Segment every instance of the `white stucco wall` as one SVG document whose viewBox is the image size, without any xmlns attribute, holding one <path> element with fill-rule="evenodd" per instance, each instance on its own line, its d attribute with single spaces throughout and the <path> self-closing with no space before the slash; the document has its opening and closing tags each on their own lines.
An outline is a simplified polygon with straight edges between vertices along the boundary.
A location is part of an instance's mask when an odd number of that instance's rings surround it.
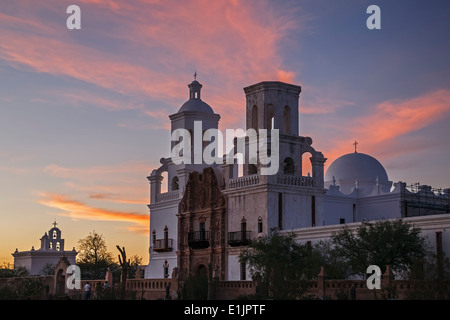
<svg viewBox="0 0 450 320">
<path fill-rule="evenodd" d="M 164 271 L 163 266 L 166 260 L 169 265 L 169 277 L 171 277 L 173 268 L 177 266 L 177 260 L 176 256 L 178 231 L 177 230 L 177 216 L 179 199 L 175 200 L 159 203 L 151 207 L 150 233 L 149 256 L 149 263 L 145 271 L 145 278 L 164 278 Z M 173 239 L 172 250 L 171 252 L 157 252 L 153 251 L 153 230 L 156 230 L 156 239 L 164 239 L 164 229 L 166 225 L 168 228 L 168 238 Z"/>
<path fill-rule="evenodd" d="M 52 252 L 35 250 L 35 251 L 22 252 L 17 255 L 14 260 L 14 264 L 15 268 L 20 266 L 26 268 L 31 275 L 44 275 L 42 271 L 46 264 L 51 264 L 54 268 L 60 260 L 64 255 L 69 260 L 70 264 L 75 264 L 76 251 Z"/>
</svg>

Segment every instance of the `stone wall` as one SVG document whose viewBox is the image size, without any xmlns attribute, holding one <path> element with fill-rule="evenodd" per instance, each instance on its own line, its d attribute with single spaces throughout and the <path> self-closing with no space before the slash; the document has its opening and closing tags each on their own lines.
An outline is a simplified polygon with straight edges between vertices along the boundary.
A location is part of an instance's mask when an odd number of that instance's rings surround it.
<svg viewBox="0 0 450 320">
<path fill-rule="evenodd" d="M 231 300 L 236 299 L 240 296 L 245 295 L 252 295 L 256 292 L 254 283 L 251 281 L 219 281 L 216 285 L 216 300 Z"/>
<path fill-rule="evenodd" d="M 167 292 L 167 286 L 169 286 L 169 293 L 170 299 L 177 299 L 177 289 L 178 287 L 176 281 L 169 279 L 127 279 L 126 286 L 126 299 L 135 300 L 156 300 L 165 299 Z M 91 299 L 119 299 L 121 290 L 120 283 L 116 283 L 113 287 L 105 288 L 106 280 L 81 280 L 81 289 L 76 289 L 70 290 L 68 295 L 72 299 L 84 299 L 85 295 L 84 290 L 84 286 L 88 281 L 91 286 Z"/>
<path fill-rule="evenodd" d="M 435 298 L 439 298 L 439 289 L 435 288 L 438 284 L 443 288 L 450 288 L 450 282 L 433 282 L 405 280 L 393 280 L 388 267 L 381 279 L 381 290 L 371 290 L 367 288 L 366 280 L 349 280 L 327 279 L 325 270 L 322 268 L 316 280 L 309 280 L 305 282 L 306 290 L 301 299 L 329 299 L 333 300 L 344 299 L 368 300 L 381 299 L 406 299 L 414 292 L 427 292 L 426 299 L 431 299 L 430 292 L 435 294 Z M 106 280 L 81 280 L 81 289 L 64 290 L 66 288 L 59 288 L 63 283 L 63 278 L 59 279 L 57 275 L 53 276 L 41 276 L 5 278 L 0 279 L 0 291 L 7 287 L 11 290 L 16 290 L 25 286 L 27 280 L 40 280 L 43 285 L 41 292 L 28 297 L 21 295 L 20 299 L 68 299 L 81 300 L 85 298 L 84 286 L 88 281 L 91 286 L 91 299 L 120 299 L 120 283 L 115 283 L 109 289 L 105 287 Z M 176 277 L 165 279 L 127 279 L 125 300 L 156 300 L 168 298 L 174 300 L 178 298 L 178 290 L 182 285 L 182 281 Z M 215 300 L 232 300 L 255 294 L 257 289 L 254 281 L 217 281 L 215 289 Z M 111 274 L 108 283 L 113 283 Z"/>
<path fill-rule="evenodd" d="M 55 295 L 54 276 L 29 276 L 25 277 L 0 278 L 0 290 L 8 289 L 18 295 L 10 298 L 24 299 L 29 300 L 39 300 L 48 299 Z M 31 291 L 26 289 L 25 287 L 28 281 L 32 280 L 30 281 L 38 280 L 42 283 L 43 289 L 39 292 L 35 292 L 31 293 Z M 3 299 L 8 298 L 3 296 L 1 298 Z"/>
</svg>

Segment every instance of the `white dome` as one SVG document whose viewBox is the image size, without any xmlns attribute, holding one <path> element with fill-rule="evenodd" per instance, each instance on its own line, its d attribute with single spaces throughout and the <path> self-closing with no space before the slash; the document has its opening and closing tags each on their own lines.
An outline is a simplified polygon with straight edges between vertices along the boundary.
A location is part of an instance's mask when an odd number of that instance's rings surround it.
<svg viewBox="0 0 450 320">
<path fill-rule="evenodd" d="M 194 80 L 191 84 L 188 85 L 190 93 L 190 99 L 184 103 L 178 111 L 178 113 L 187 111 L 188 112 L 200 112 L 205 113 L 214 114 L 213 110 L 208 104 L 201 100 L 200 93 L 202 86 L 198 81 Z"/>
<path fill-rule="evenodd" d="M 214 114 L 214 112 L 212 108 L 206 103 L 200 99 L 198 98 L 191 98 L 182 105 L 178 112 L 191 111 L 201 112 L 206 113 Z"/>
<path fill-rule="evenodd" d="M 374 158 L 366 154 L 356 152 L 341 156 L 330 165 L 325 175 L 325 187 L 327 188 L 335 183 L 340 186 L 342 193 L 349 193 L 358 185 L 367 192 L 371 192 L 374 186 L 379 185 L 387 192 L 392 184 L 388 179 L 386 171 L 380 162 Z"/>
</svg>

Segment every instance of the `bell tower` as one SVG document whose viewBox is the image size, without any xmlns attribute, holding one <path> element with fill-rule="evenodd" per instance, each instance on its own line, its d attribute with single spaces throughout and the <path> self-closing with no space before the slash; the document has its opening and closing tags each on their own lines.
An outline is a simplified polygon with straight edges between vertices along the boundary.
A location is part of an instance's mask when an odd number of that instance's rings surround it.
<svg viewBox="0 0 450 320">
<path fill-rule="evenodd" d="M 256 130 L 261 129 L 279 129 L 280 134 L 286 134 L 298 136 L 299 132 L 298 123 L 299 117 L 298 106 L 299 96 L 301 91 L 301 87 L 296 85 L 289 84 L 277 81 L 265 81 L 243 88 L 246 95 L 246 129 L 252 128 Z"/>
<path fill-rule="evenodd" d="M 209 166 L 202 157 L 206 144 L 203 140 L 203 133 L 209 129 L 218 129 L 220 115 L 215 113 L 211 106 L 202 100 L 201 91 L 203 85 L 197 81 L 197 75 L 195 72 L 193 81 L 187 85 L 189 94 L 187 101 L 174 113 L 169 116 L 171 123 L 171 138 L 177 137 L 177 133 L 183 132 L 183 136 L 178 136 L 179 139 L 171 139 L 170 143 L 171 151 L 187 137 L 187 147 L 179 150 L 178 155 L 184 159 L 180 162 L 174 161 L 173 154 L 168 158 L 161 158 L 159 167 L 153 170 L 147 178 L 150 183 L 150 202 L 148 206 L 150 213 L 150 230 L 149 263 L 146 269 L 145 278 L 151 278 L 170 277 L 169 269 L 177 266 L 178 236 L 177 223 L 178 204 L 185 194 L 190 173 L 194 171 L 201 172 L 204 168 Z M 163 175 L 167 177 L 167 193 L 162 190 Z M 205 228 L 206 228 L 211 220 L 205 220 Z M 188 158 L 191 161 L 183 161 Z M 198 222 L 195 227 L 199 227 Z M 190 134 L 185 135 L 186 131 Z"/>
</svg>

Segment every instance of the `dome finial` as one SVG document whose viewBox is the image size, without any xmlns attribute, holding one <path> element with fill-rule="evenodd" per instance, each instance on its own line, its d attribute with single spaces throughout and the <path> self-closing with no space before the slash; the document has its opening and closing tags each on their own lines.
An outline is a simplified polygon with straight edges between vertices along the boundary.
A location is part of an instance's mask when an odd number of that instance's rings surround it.
<svg viewBox="0 0 450 320">
<path fill-rule="evenodd" d="M 195 69 L 194 76 L 194 81 L 196 81 L 197 75 L 197 73 Z"/>
<path fill-rule="evenodd" d="M 355 148 L 355 151 L 353 152 L 357 153 L 357 148 L 358 142 L 355 140 L 353 144 Z"/>
</svg>

